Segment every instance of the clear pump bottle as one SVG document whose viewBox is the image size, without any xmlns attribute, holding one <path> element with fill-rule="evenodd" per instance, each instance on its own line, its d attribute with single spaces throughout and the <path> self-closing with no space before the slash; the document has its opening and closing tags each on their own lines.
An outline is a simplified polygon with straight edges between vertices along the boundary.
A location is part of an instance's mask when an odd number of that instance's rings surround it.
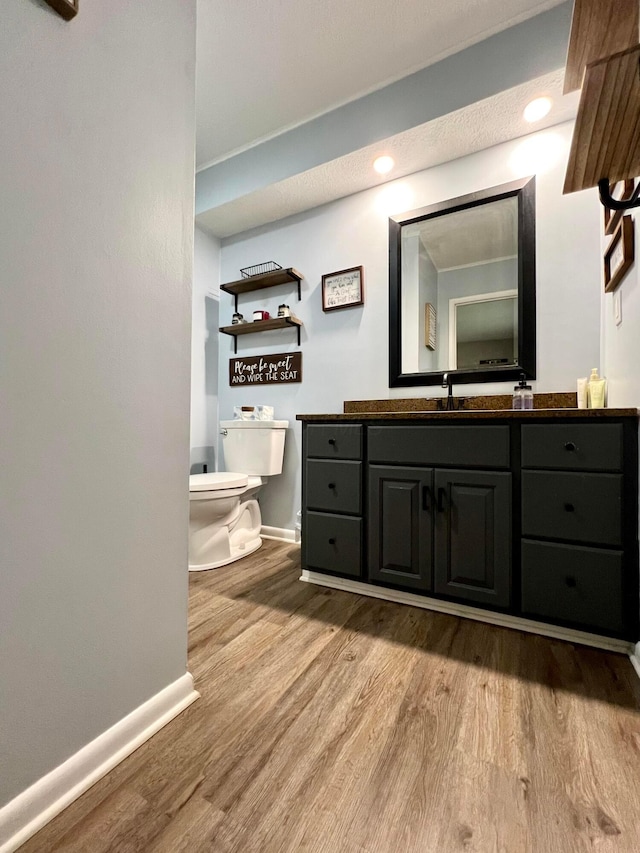
<svg viewBox="0 0 640 853">
<path fill-rule="evenodd" d="M 533 394 L 532 387 L 526 383 L 526 377 L 524 373 L 521 373 L 519 385 L 514 386 L 513 399 L 512 408 L 519 410 L 528 410 L 533 409 Z"/>
</svg>

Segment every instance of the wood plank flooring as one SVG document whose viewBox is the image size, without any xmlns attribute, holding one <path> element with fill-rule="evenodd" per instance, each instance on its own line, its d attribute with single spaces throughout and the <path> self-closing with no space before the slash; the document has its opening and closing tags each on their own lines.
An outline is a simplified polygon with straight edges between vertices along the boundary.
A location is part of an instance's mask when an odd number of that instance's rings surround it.
<svg viewBox="0 0 640 853">
<path fill-rule="evenodd" d="M 303 851 L 310 853 L 583 853 L 637 853 L 640 849 L 640 682 L 626 657 L 298 582 L 299 550 L 294 546 L 266 540 L 262 548 L 243 562 L 190 577 L 190 668 L 202 697 L 23 846 L 20 853 L 205 853 L 279 853 Z"/>
</svg>

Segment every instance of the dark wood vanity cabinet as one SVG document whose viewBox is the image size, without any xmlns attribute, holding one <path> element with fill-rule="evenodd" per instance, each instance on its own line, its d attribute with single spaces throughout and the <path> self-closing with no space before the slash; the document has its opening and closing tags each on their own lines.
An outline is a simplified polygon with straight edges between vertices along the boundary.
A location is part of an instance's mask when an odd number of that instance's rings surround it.
<svg viewBox="0 0 640 853">
<path fill-rule="evenodd" d="M 407 420 L 371 416 L 360 423 L 304 423 L 303 524 L 303 568 L 480 607 L 602 635 L 638 641 L 638 474 L 637 417 L 615 417 L 607 410 L 607 416 L 585 413 L 545 418 L 541 413 L 496 415 L 495 419 Z"/>
<path fill-rule="evenodd" d="M 521 598 L 522 612 L 534 618 L 557 620 L 594 630 L 621 634 L 637 615 L 637 567 L 632 557 L 637 551 L 637 481 L 635 476 L 637 461 L 630 442 L 625 442 L 624 424 L 590 424 L 522 425 L 522 495 Z"/>
<path fill-rule="evenodd" d="M 512 478 L 510 472 L 467 471 L 463 470 L 436 470 L 435 485 L 434 592 L 479 605 L 506 608 L 511 604 L 512 546 L 512 517 L 511 510 Z"/>
<path fill-rule="evenodd" d="M 369 465 L 368 556 L 368 576 L 370 580 L 426 591 L 430 591 L 474 602 L 507 607 L 510 599 L 511 557 L 511 474 L 501 473 Z"/>
<path fill-rule="evenodd" d="M 395 466 L 370 465 L 368 475 L 368 576 L 371 581 L 396 584 L 409 589 L 429 591 L 433 588 L 432 572 L 433 552 L 433 488 L 434 474 L 433 469 L 414 468 Z"/>
<path fill-rule="evenodd" d="M 505 469 L 510 466 L 509 426 L 480 426 L 471 436 L 468 427 L 450 426 L 372 426 L 368 428 L 368 555 L 367 564 L 369 580 L 442 594 L 478 604 L 506 607 L 510 604 L 511 571 L 511 475 L 509 471 L 472 470 L 488 465 Z M 396 466 L 396 461 L 409 462 L 418 467 Z M 470 470 L 444 467 L 449 465 L 468 466 Z"/>
<path fill-rule="evenodd" d="M 304 446 L 302 563 L 305 567 L 360 579 L 362 575 L 363 545 L 363 484 L 362 439 L 363 427 L 359 425 L 313 425 L 305 426 Z"/>
</svg>

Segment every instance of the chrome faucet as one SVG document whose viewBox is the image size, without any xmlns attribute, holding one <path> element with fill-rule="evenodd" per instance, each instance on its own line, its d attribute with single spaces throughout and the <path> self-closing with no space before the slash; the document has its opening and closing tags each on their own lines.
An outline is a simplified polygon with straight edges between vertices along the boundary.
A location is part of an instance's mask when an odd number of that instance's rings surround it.
<svg viewBox="0 0 640 853">
<path fill-rule="evenodd" d="M 448 388 L 447 402 L 446 406 L 446 410 L 450 411 L 454 410 L 453 391 L 453 380 L 450 376 L 448 372 L 444 372 L 442 379 L 442 388 Z"/>
</svg>

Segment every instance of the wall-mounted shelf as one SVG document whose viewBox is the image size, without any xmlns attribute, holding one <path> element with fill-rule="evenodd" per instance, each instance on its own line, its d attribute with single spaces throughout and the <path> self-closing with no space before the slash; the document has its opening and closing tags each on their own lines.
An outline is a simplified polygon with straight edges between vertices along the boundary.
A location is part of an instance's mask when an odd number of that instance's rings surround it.
<svg viewBox="0 0 640 853">
<path fill-rule="evenodd" d="M 291 316 L 289 317 L 279 317 L 266 320 L 255 321 L 252 323 L 246 323 L 236 324 L 229 326 L 220 327 L 219 332 L 229 335 L 234 337 L 234 354 L 237 353 L 237 336 L 293 327 L 297 328 L 297 342 L 300 347 L 300 329 L 303 324 L 298 318 Z"/>
<path fill-rule="evenodd" d="M 610 187 L 619 181 L 635 179 L 640 173 L 640 48 L 638 31 L 640 14 L 638 0 L 574 0 L 571 30 L 565 73 L 564 93 L 581 88 L 581 96 L 575 125 L 564 187 L 564 194 L 599 186 L 601 202 L 609 209 L 626 209 L 639 205 L 640 201 L 635 196 L 619 202 L 610 193 Z"/>
<path fill-rule="evenodd" d="M 592 62 L 609 57 L 613 54 L 635 46 L 638 41 L 639 13 L 638 0 L 575 0 L 564 80 L 564 94 L 581 89 L 585 67 Z"/>
<path fill-rule="evenodd" d="M 300 283 L 303 277 L 302 274 L 293 268 L 288 268 L 270 272 L 241 279 L 221 285 L 221 290 L 234 296 L 234 311 L 238 312 L 238 294 L 250 292 L 283 284 L 289 283 L 293 283 L 297 285 L 298 302 L 301 300 L 301 294 Z"/>
<path fill-rule="evenodd" d="M 569 193 L 596 186 L 600 180 L 606 179 L 611 183 L 640 176 L 640 78 L 639 74 L 640 44 L 636 46 L 589 64 L 585 71 L 579 107 L 572 142 L 563 193 Z"/>
</svg>

